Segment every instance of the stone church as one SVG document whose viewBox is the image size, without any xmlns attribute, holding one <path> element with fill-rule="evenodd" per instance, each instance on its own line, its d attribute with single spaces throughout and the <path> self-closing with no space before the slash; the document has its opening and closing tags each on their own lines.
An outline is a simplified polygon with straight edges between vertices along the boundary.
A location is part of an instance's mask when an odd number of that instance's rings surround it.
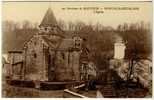
<svg viewBox="0 0 154 100">
<path fill-rule="evenodd" d="M 58 25 L 55 17 L 51 8 L 49 8 L 46 13 L 42 21 L 39 26 L 39 32 L 37 33 L 31 38 L 24 43 L 24 47 L 22 53 L 22 57 L 20 65 L 11 63 L 12 68 L 12 77 L 16 78 L 17 79 L 43 81 L 77 81 L 84 80 L 88 79 L 88 69 L 90 69 L 94 70 L 95 75 L 95 66 L 90 66 L 92 65 L 89 60 L 89 51 L 86 45 L 85 40 L 81 38 L 78 34 L 73 34 L 72 37 L 67 37 L 65 33 Z M 17 52 L 10 52 L 10 53 L 14 59 L 18 58 Z M 13 70 L 15 70 L 18 69 L 19 71 L 18 75 L 14 73 L 13 74 Z"/>
</svg>

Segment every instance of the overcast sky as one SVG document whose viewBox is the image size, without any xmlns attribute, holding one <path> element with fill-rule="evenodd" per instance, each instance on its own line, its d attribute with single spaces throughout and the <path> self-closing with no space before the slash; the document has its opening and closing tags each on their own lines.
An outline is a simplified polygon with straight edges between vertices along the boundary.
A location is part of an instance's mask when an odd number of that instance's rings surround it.
<svg viewBox="0 0 154 100">
<path fill-rule="evenodd" d="M 3 2 L 2 6 L 2 20 L 11 20 L 15 21 L 20 22 L 24 20 L 28 20 L 33 22 L 33 23 L 37 22 L 40 23 L 46 11 L 49 7 L 52 8 L 52 9 L 57 20 L 60 19 L 64 20 L 66 22 L 72 21 L 74 22 L 80 20 L 86 23 L 96 23 L 98 22 L 103 24 L 104 25 L 108 25 L 114 27 L 115 27 L 119 24 L 126 22 L 129 23 L 143 21 L 147 22 L 151 22 L 152 20 L 152 3 L 150 2 L 49 2 L 51 3 L 47 2 Z M 64 10 L 61 8 L 69 8 L 74 8 L 93 7 L 97 7 L 101 8 L 108 7 L 120 8 L 118 7 L 140 8 L 137 10 L 106 10 L 102 9 L 98 11 L 102 11 L 105 13 L 94 13 L 94 10 Z"/>
</svg>

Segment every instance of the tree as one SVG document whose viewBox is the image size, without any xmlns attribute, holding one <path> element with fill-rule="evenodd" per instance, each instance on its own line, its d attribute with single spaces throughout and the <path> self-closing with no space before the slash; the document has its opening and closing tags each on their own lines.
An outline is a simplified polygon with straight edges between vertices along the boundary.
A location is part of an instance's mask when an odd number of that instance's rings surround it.
<svg viewBox="0 0 154 100">
<path fill-rule="evenodd" d="M 5 20 L 7 21 L 3 21 L 2 26 L 3 29 L 1 29 L 5 32 L 9 32 L 14 31 L 15 27 L 14 24 L 15 26 L 15 22 L 10 20 Z"/>
<path fill-rule="evenodd" d="M 82 29 L 85 25 L 86 24 L 81 21 L 77 21 L 75 26 L 75 30 L 78 31 Z"/>
<path fill-rule="evenodd" d="M 27 29 L 31 29 L 32 27 L 32 23 L 30 21 L 26 20 L 25 19 L 22 23 L 22 28 L 26 30 Z"/>
<path fill-rule="evenodd" d="M 68 30 L 73 31 L 71 30 L 75 30 L 75 24 L 73 22 L 69 22 L 68 25 Z"/>
<path fill-rule="evenodd" d="M 63 20 L 59 20 L 58 23 L 58 25 L 61 29 L 66 30 L 66 25 L 64 21 Z"/>
<path fill-rule="evenodd" d="M 137 56 L 140 56 L 144 54 L 145 56 L 145 53 L 147 57 L 150 53 L 151 55 L 151 48 L 152 50 L 151 45 L 152 47 L 151 42 L 152 42 L 151 39 L 152 41 L 151 36 L 151 32 L 150 28 L 149 28 L 146 26 L 148 25 L 143 22 L 139 22 L 141 23 L 136 23 L 126 24 L 126 23 L 123 25 L 119 25 L 117 28 L 117 32 L 119 32 L 119 35 L 123 37 L 124 41 L 127 41 L 126 56 L 128 58 L 132 57 L 132 55 L 135 51 L 137 54 Z M 122 28 L 122 29 L 119 28 L 123 27 Z"/>
<path fill-rule="evenodd" d="M 102 24 L 101 25 L 98 21 L 95 26 L 95 30 L 98 31 L 102 30 L 103 27 Z"/>
</svg>

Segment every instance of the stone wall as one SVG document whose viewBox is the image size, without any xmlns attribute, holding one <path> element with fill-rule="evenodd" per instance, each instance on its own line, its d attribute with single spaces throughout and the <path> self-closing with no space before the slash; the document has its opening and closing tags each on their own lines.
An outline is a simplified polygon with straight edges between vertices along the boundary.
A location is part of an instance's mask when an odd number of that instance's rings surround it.
<svg viewBox="0 0 154 100">
<path fill-rule="evenodd" d="M 73 51 L 72 54 L 73 57 L 72 58 L 73 62 L 72 60 L 72 66 L 73 64 L 72 68 L 74 75 L 74 79 L 76 80 L 80 80 L 80 64 L 79 63 L 80 55 L 79 51 Z"/>
<path fill-rule="evenodd" d="M 58 53 L 57 51 L 56 60 L 56 78 L 58 81 L 71 80 L 80 80 L 79 64 L 79 52 L 75 51 L 71 52 L 67 51 L 59 51 Z"/>
<path fill-rule="evenodd" d="M 10 63 L 7 67 L 10 67 L 6 69 L 9 71 L 7 72 L 10 76 L 12 79 L 20 79 L 22 75 L 21 71 L 22 72 L 23 65 L 22 61 L 23 63 L 23 56 L 21 51 L 20 53 L 17 51 L 11 51 L 13 52 L 9 53 L 9 58 L 8 59 Z"/>
<path fill-rule="evenodd" d="M 30 80 L 36 80 L 43 81 L 47 80 L 46 74 L 46 70 L 44 69 L 46 69 L 45 62 L 45 57 L 44 53 L 43 48 L 44 45 L 42 40 L 40 39 L 42 38 L 40 38 L 36 36 L 37 37 L 33 37 L 27 44 L 27 48 L 25 50 L 25 79 Z"/>
</svg>

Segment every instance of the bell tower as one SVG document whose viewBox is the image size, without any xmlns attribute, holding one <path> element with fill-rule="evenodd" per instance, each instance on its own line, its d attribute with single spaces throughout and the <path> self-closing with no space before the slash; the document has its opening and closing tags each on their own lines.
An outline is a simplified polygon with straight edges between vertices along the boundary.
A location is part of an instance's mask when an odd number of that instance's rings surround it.
<svg viewBox="0 0 154 100">
<path fill-rule="evenodd" d="M 59 26 L 58 27 L 57 21 L 51 8 L 48 8 L 48 9 L 40 25 L 39 26 L 39 34 L 44 35 L 51 35 L 55 37 L 60 36 L 64 35 L 63 34 L 63 32 Z"/>
<path fill-rule="evenodd" d="M 81 37 L 77 35 L 74 35 L 73 38 L 74 44 L 74 48 L 81 49 L 82 41 Z"/>
</svg>

